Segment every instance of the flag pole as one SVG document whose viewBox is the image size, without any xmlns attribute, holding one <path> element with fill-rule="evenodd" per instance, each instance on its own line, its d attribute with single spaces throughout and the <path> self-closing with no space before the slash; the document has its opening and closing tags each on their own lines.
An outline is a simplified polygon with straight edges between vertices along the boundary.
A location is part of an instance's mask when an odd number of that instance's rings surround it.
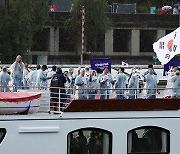
<svg viewBox="0 0 180 154">
<path fill-rule="evenodd" d="M 85 27 L 84 29 L 85 21 L 85 9 L 83 5 L 82 7 L 82 37 L 81 50 L 81 66 L 83 64 L 83 60 L 84 48 L 85 45 L 84 40 L 85 40 L 84 37 L 85 39 L 84 35 Z"/>
</svg>

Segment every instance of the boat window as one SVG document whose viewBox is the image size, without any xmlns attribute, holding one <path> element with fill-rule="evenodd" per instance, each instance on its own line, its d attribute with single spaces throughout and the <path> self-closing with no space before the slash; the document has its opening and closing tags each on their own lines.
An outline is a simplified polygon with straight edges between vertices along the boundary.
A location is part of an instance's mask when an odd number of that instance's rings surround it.
<svg viewBox="0 0 180 154">
<path fill-rule="evenodd" d="M 128 154 L 149 154 L 169 154 L 170 152 L 170 132 L 167 130 L 162 128 L 156 127 L 141 127 L 132 130 L 128 132 L 127 138 L 128 144 Z"/>
<path fill-rule="evenodd" d="M 6 134 L 6 129 L 4 128 L 0 128 L 0 144 L 1 144 Z"/>
<path fill-rule="evenodd" d="M 83 128 L 85 129 L 80 129 L 69 133 L 68 136 L 68 154 L 112 154 L 112 133 L 109 132 L 105 130 L 94 128 Z"/>
</svg>

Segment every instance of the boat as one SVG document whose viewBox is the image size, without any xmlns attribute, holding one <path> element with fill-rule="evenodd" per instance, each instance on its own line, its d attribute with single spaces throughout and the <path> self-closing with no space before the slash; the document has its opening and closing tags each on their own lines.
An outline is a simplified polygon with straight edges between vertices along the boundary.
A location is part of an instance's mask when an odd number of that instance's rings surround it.
<svg viewBox="0 0 180 154">
<path fill-rule="evenodd" d="M 39 110 L 40 106 L 38 99 L 42 96 L 41 95 L 40 93 L 34 93 L 16 92 L 0 92 L 0 114 L 18 114 L 27 112 L 28 113 L 35 113 Z"/>
<path fill-rule="evenodd" d="M 64 110 L 57 113 L 51 112 L 39 112 L 31 114 L 26 114 L 0 115 L 0 153 L 13 154 L 11 153 L 42 154 L 53 154 L 57 153 L 64 154 L 138 154 L 179 154 L 180 148 L 179 143 L 180 133 L 180 104 L 179 99 L 171 99 L 160 98 L 156 99 L 130 99 L 118 100 L 114 99 L 104 100 L 73 100 Z"/>
</svg>

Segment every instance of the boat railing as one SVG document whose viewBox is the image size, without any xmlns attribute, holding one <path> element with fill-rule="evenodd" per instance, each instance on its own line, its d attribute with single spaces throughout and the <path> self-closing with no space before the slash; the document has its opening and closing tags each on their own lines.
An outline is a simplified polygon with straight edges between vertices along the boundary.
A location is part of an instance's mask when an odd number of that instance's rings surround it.
<svg viewBox="0 0 180 154">
<path fill-rule="evenodd" d="M 125 99 L 159 99 L 163 98 L 165 99 L 176 98 L 180 98 L 180 88 L 97 88 L 93 89 L 87 88 L 71 88 L 49 87 L 36 87 L 25 86 L 21 87 L 16 87 L 17 92 L 39 93 L 42 95 L 39 102 L 40 102 L 40 107 L 39 112 L 43 112 L 60 113 L 74 100 L 95 100 L 118 99 L 120 100 Z M 13 91 L 15 87 L 0 87 L 1 91 Z"/>
</svg>

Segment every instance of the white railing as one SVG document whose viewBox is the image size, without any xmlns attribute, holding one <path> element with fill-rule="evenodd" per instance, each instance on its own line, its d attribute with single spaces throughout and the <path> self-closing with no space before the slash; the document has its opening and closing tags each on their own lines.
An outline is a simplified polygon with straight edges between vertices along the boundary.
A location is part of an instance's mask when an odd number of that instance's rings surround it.
<svg viewBox="0 0 180 154">
<path fill-rule="evenodd" d="M 59 113 L 63 111 L 73 100 L 95 100 L 102 99 L 100 100 L 111 99 L 120 99 L 118 100 L 127 99 L 156 99 L 167 98 L 165 99 L 174 98 L 180 98 L 180 88 L 154 88 L 150 89 L 144 88 L 127 88 L 121 89 L 123 88 L 119 88 L 97 89 L 99 88 L 93 89 L 87 89 L 89 88 L 84 89 L 70 88 L 49 87 L 16 87 L 18 90 L 18 92 L 26 92 L 33 93 L 38 92 L 36 93 L 41 93 L 42 95 L 40 99 L 40 107 L 39 112 L 46 112 Z M 7 88 L 12 91 L 14 87 L 0 87 L 1 91 L 3 90 L 1 89 L 7 90 Z"/>
</svg>

